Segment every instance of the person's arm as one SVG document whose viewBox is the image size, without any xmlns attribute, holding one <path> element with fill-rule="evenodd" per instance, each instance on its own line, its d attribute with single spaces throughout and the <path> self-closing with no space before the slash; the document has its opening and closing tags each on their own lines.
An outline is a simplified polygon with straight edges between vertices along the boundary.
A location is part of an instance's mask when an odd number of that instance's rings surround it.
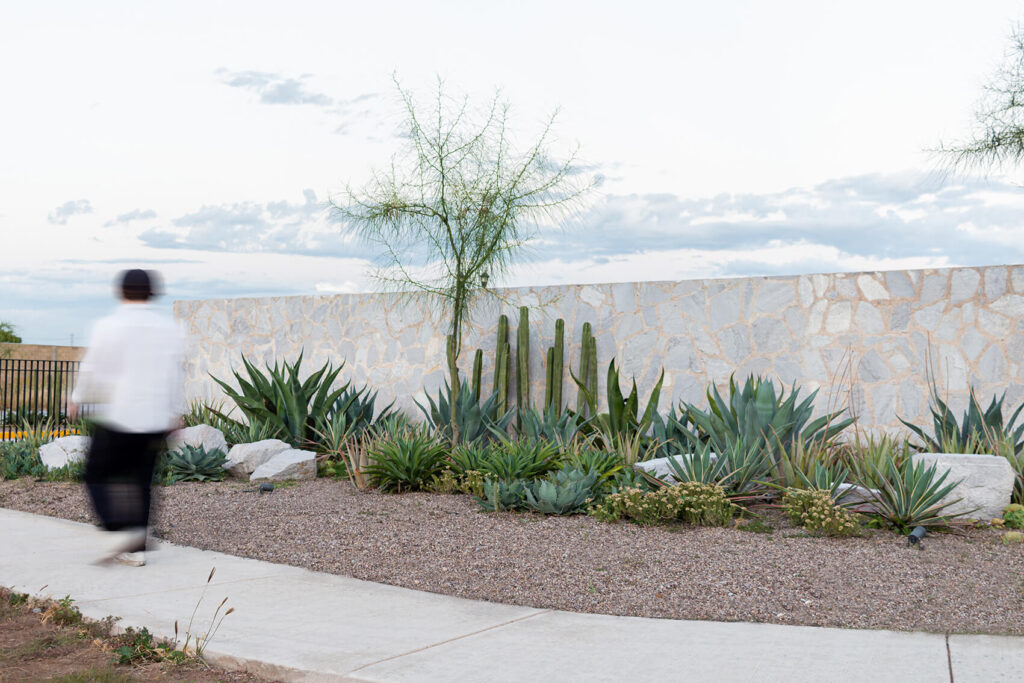
<svg viewBox="0 0 1024 683">
<path fill-rule="evenodd" d="M 80 363 L 77 381 L 71 396 L 71 406 L 69 412 L 74 420 L 77 416 L 79 406 L 88 403 L 103 403 L 109 399 L 108 392 L 111 369 L 110 358 L 112 353 L 116 353 L 116 349 L 111 348 L 112 340 L 108 324 L 101 320 L 95 326 L 85 355 Z"/>
</svg>

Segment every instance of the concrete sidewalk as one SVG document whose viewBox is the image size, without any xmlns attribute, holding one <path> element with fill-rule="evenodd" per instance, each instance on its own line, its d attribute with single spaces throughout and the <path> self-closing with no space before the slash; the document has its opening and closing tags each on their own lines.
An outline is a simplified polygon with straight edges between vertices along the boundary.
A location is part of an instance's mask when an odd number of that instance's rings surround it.
<svg viewBox="0 0 1024 683">
<path fill-rule="evenodd" d="M 150 554 L 146 568 L 92 566 L 105 536 L 92 526 L 0 508 L 0 584 L 36 595 L 71 596 L 85 615 L 97 619 L 114 614 L 123 626 L 145 626 L 160 637 L 173 637 L 175 619 L 183 631 L 201 595 L 211 569 L 216 566 L 192 630 L 203 632 L 215 607 L 225 596 L 235 612 L 228 616 L 206 652 L 210 662 L 278 680 L 411 681 L 873 681 L 1017 681 L 1024 677 L 1024 638 L 851 630 L 759 624 L 664 620 L 581 614 L 480 602 L 426 593 L 169 544 Z"/>
</svg>

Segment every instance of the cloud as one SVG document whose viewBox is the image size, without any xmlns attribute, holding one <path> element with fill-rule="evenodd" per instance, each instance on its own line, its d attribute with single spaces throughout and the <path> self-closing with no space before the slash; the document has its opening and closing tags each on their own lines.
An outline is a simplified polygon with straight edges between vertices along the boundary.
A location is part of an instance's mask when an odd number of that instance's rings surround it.
<svg viewBox="0 0 1024 683">
<path fill-rule="evenodd" d="M 279 74 L 257 71 L 242 71 L 232 72 L 222 68 L 216 71 L 223 83 L 231 87 L 244 89 L 257 94 L 261 103 L 268 104 L 281 104 L 310 105 L 318 107 L 328 107 L 336 103 L 334 99 L 325 94 L 307 90 L 304 81 L 310 77 L 307 73 L 296 78 L 286 77 Z"/>
<path fill-rule="evenodd" d="M 541 229 L 529 245 L 528 280 L 514 279 L 524 284 L 694 278 L 973 265 L 1024 262 L 1024 228 L 1018 218 L 1024 206 L 1024 194 L 1014 185 L 975 178 L 950 178 L 943 182 L 929 175 L 877 174 L 831 180 L 813 186 L 763 194 L 727 194 L 695 199 L 669 194 L 603 196 L 567 230 Z M 172 220 L 170 226 L 141 233 L 144 246 L 235 253 L 296 255 L 374 259 L 381 251 L 350 236 L 329 215 L 312 190 L 306 190 L 302 202 L 279 201 L 208 205 Z M 324 288 L 344 290 L 351 275 L 321 281 Z M 407 253 L 411 262 L 420 262 L 416 254 Z"/>
<path fill-rule="evenodd" d="M 578 219 L 579 229 L 543 232 L 531 245 L 536 256 L 573 255 L 575 260 L 613 259 L 625 255 L 688 250 L 691 255 L 729 255 L 728 262 L 715 257 L 714 275 L 761 275 L 785 272 L 821 272 L 833 269 L 847 270 L 871 262 L 975 265 L 1024 261 L 1024 232 L 1018 218 L 1024 206 L 1024 194 L 1014 185 L 970 177 L 941 179 L 924 174 L 873 174 L 827 181 L 814 186 L 764 194 L 725 194 L 707 198 L 687 199 L 668 194 L 606 196 Z M 781 261 L 752 258 L 756 253 L 805 253 L 806 259 Z M 632 279 L 647 279 L 641 268 Z M 687 277 L 682 263 L 680 277 Z"/>
<path fill-rule="evenodd" d="M 340 226 L 328 216 L 326 203 L 319 201 L 313 189 L 305 189 L 302 202 L 272 201 L 264 203 L 250 202 L 203 206 L 197 210 L 173 219 L 170 227 L 149 229 L 138 236 L 143 245 L 160 249 L 185 249 L 221 252 L 291 254 L 331 257 L 367 257 L 370 253 L 367 247 L 344 234 Z"/>
<path fill-rule="evenodd" d="M 65 202 L 48 215 L 48 221 L 52 224 L 66 225 L 69 218 L 75 215 L 93 213 L 93 208 L 88 200 L 82 199 Z"/>
<path fill-rule="evenodd" d="M 157 213 L 153 210 L 149 209 L 136 209 L 129 212 L 118 215 L 116 218 L 106 222 L 104 225 L 108 227 L 119 224 L 126 224 L 134 221 L 141 220 L 153 219 L 157 217 Z"/>
</svg>

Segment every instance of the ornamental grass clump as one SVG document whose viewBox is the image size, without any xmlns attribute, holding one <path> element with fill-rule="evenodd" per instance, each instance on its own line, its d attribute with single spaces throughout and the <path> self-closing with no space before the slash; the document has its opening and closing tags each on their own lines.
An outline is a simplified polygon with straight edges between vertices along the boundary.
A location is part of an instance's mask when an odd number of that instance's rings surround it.
<svg viewBox="0 0 1024 683">
<path fill-rule="evenodd" d="M 855 535 L 859 530 L 859 524 L 850 512 L 836 503 L 831 491 L 815 488 L 800 489 L 788 488 L 784 493 L 782 506 L 792 525 L 802 527 L 811 532 L 831 536 Z"/>
</svg>

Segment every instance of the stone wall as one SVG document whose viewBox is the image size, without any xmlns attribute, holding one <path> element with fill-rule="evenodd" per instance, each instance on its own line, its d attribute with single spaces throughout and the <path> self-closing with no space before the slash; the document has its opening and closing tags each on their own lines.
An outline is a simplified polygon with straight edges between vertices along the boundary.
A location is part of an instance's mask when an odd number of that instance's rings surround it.
<svg viewBox="0 0 1024 683">
<path fill-rule="evenodd" d="M 727 384 L 731 372 L 741 379 L 749 373 L 768 374 L 810 390 L 821 388 L 816 406 L 851 408 L 865 428 L 900 429 L 897 416 L 920 421 L 927 416 L 927 375 L 930 366 L 955 407 L 964 405 L 969 384 L 985 398 L 1006 391 L 1008 403 L 1022 399 L 1021 360 L 1024 347 L 1024 266 L 989 267 L 525 288 L 491 292 L 477 305 L 463 345 L 462 368 L 470 368 L 474 349 L 484 349 L 484 387 L 491 388 L 497 319 L 501 311 L 509 314 L 513 347 L 519 304 L 531 307 L 530 377 L 532 401 L 544 399 L 544 353 L 553 340 L 555 318 L 566 319 L 566 364 L 578 367 L 581 324 L 590 321 L 597 341 L 602 396 L 606 364 L 614 356 L 627 376 L 635 376 L 644 398 L 665 367 L 662 410 L 681 399 L 702 403 L 707 383 Z M 304 348 L 307 370 L 328 361 L 346 360 L 343 376 L 379 389 L 381 399 L 415 411 L 412 399 L 443 384 L 445 372 L 442 317 L 424 298 L 374 294 L 177 301 L 173 310 L 189 334 L 187 390 L 190 397 L 210 399 L 221 395 L 208 373 L 227 379 L 242 354 L 260 361 L 295 358 Z M 575 402 L 576 388 L 566 371 L 564 397 Z"/>
</svg>

